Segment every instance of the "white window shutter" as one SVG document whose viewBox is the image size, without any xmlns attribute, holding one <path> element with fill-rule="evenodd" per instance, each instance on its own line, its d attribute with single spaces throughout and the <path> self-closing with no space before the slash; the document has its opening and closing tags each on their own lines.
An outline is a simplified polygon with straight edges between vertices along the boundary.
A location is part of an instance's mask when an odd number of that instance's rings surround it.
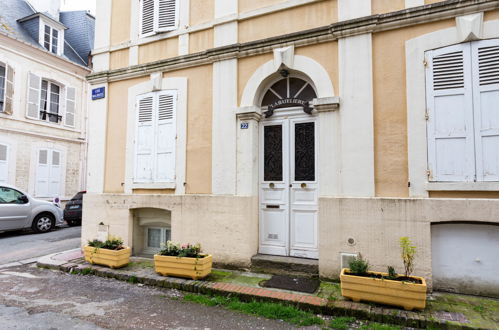
<svg viewBox="0 0 499 330">
<path fill-rule="evenodd" d="M 154 123 L 153 110 L 155 106 L 155 101 L 153 95 L 147 94 L 138 98 L 137 103 L 136 135 L 135 142 L 135 153 L 134 182 L 143 183 L 153 182 L 153 167 L 154 163 L 153 159 L 154 145 Z"/>
<path fill-rule="evenodd" d="M 5 94 L 5 98 L 4 113 L 8 114 L 12 114 L 13 112 L 13 106 L 14 84 L 14 76 L 15 72 L 13 67 L 7 64 L 6 69 L 6 79 Z"/>
<path fill-rule="evenodd" d="M 155 0 L 141 0 L 141 22 L 140 27 L 141 31 L 141 35 L 149 35 L 154 33 L 155 21 Z"/>
<path fill-rule="evenodd" d="M 430 172 L 429 181 L 473 181 L 475 173 L 474 140 L 473 131 L 473 106 L 471 68 L 471 59 L 470 44 L 467 43 L 427 52 L 428 67 L 426 72 L 427 104 L 428 164 Z"/>
<path fill-rule="evenodd" d="M 64 121 L 65 125 L 72 127 L 76 126 L 75 125 L 75 111 L 76 93 L 76 89 L 72 87 L 66 87 L 66 97 Z"/>
<path fill-rule="evenodd" d="M 157 9 L 158 17 L 158 31 L 170 31 L 176 29 L 178 25 L 178 0 L 158 0 L 158 11 Z"/>
<path fill-rule="evenodd" d="M 474 113 L 477 181 L 499 181 L 499 39 L 474 42 L 472 45 L 473 81 Z"/>
<path fill-rule="evenodd" d="M 164 91 L 158 94 L 158 105 L 156 114 L 157 118 L 156 123 L 156 130 L 155 171 L 156 172 L 155 179 L 156 182 L 175 182 L 175 160 L 176 138 L 176 92 L 172 91 Z"/>
<path fill-rule="evenodd" d="M 0 144 L 0 183 L 8 183 L 8 168 L 9 170 L 8 161 L 8 153 L 9 149 L 7 145 Z"/>
<path fill-rule="evenodd" d="M 27 112 L 26 116 L 35 119 L 39 119 L 40 100 L 41 78 L 38 76 L 30 72 L 28 75 L 28 87 L 27 108 Z"/>
</svg>

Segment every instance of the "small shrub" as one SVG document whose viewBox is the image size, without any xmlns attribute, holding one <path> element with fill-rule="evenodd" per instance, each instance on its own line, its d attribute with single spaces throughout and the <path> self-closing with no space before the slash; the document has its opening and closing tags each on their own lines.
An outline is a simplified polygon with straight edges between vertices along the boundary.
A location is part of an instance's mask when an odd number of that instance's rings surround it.
<svg viewBox="0 0 499 330">
<path fill-rule="evenodd" d="M 350 272 L 351 272 L 358 275 L 364 275 L 368 272 L 369 268 L 369 264 L 367 260 L 364 260 L 360 254 L 359 255 L 359 256 L 349 262 L 349 266 Z"/>
<path fill-rule="evenodd" d="M 416 253 L 416 247 L 412 245 L 412 243 L 408 237 L 400 237 L 401 256 L 403 260 L 405 272 L 405 276 L 407 277 L 411 275 L 414 269 L 414 261 Z"/>
<path fill-rule="evenodd" d="M 397 278 L 397 273 L 395 271 L 394 267 L 390 266 L 388 266 L 388 274 L 387 279 L 393 280 Z"/>
<path fill-rule="evenodd" d="M 91 241 L 88 241 L 88 246 L 93 247 L 97 248 L 96 249 L 100 248 L 112 250 L 120 250 L 124 248 L 122 239 L 117 237 L 110 237 L 109 239 L 104 242 L 103 242 L 99 240 L 95 239 Z"/>
</svg>

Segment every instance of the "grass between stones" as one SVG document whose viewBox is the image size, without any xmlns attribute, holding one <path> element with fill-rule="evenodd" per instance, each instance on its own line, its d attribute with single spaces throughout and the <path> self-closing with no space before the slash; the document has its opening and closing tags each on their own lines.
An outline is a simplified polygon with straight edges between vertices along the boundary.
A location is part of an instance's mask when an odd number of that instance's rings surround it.
<svg viewBox="0 0 499 330">
<path fill-rule="evenodd" d="M 324 324 L 324 320 L 311 312 L 301 310 L 293 306 L 275 303 L 251 301 L 253 302 L 244 302 L 235 297 L 212 296 L 188 294 L 183 297 L 185 301 L 193 302 L 209 306 L 221 306 L 236 311 L 251 315 L 261 316 L 270 319 L 281 320 L 299 326 L 322 325 Z"/>
</svg>

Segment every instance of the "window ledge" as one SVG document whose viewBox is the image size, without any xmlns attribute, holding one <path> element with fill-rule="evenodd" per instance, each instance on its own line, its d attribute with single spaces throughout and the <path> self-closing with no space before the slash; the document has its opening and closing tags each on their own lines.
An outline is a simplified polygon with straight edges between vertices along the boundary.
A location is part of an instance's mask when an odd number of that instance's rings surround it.
<svg viewBox="0 0 499 330">
<path fill-rule="evenodd" d="M 165 182 L 161 183 L 132 183 L 131 188 L 132 189 L 175 189 L 176 187 L 176 183 L 174 182 Z"/>
<path fill-rule="evenodd" d="M 429 191 L 499 191 L 499 182 L 426 182 L 426 190 Z"/>
</svg>

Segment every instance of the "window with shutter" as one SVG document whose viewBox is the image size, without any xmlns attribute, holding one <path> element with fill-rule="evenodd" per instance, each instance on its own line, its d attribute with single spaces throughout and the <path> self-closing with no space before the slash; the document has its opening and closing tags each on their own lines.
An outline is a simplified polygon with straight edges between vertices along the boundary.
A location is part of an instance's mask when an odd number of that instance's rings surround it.
<svg viewBox="0 0 499 330">
<path fill-rule="evenodd" d="M 430 172 L 429 181 L 499 181 L 499 106 L 499 39 L 493 40 L 475 41 L 428 52 L 427 89 L 427 101 L 428 165 Z"/>
<path fill-rule="evenodd" d="M 487 40 L 472 43 L 473 72 L 475 80 L 473 85 L 474 105 L 475 133 L 475 137 L 477 177 L 477 181 L 499 181 L 499 71 L 499 40 Z"/>
<path fill-rule="evenodd" d="M 468 43 L 430 52 L 429 68 L 427 72 L 428 118 L 427 130 L 428 138 L 428 159 L 431 181 L 474 181 L 474 156 L 472 96 L 471 62 Z"/>
<path fill-rule="evenodd" d="M 28 84 L 27 111 L 26 116 L 33 119 L 39 119 L 40 100 L 41 90 L 41 78 L 33 73 L 28 74 L 29 79 Z"/>
<path fill-rule="evenodd" d="M 178 20 L 179 0 L 141 0 L 141 19 L 140 26 L 141 36 L 145 37 L 159 32 L 175 30 L 178 26 Z"/>
<path fill-rule="evenodd" d="M 5 105 L 5 101 L 6 73 L 6 66 L 0 64 L 0 112 L 4 112 Z"/>
<path fill-rule="evenodd" d="M 162 91 L 146 94 L 138 97 L 137 106 L 137 127 L 135 143 L 135 156 L 134 183 L 162 183 L 175 181 L 175 164 L 176 132 L 175 116 L 176 102 L 176 91 Z"/>
<path fill-rule="evenodd" d="M 12 114 L 13 112 L 13 106 L 14 84 L 14 72 L 15 74 L 13 67 L 9 65 L 6 66 L 7 70 L 5 86 L 5 100 L 4 107 L 3 111 L 8 114 Z"/>
</svg>

